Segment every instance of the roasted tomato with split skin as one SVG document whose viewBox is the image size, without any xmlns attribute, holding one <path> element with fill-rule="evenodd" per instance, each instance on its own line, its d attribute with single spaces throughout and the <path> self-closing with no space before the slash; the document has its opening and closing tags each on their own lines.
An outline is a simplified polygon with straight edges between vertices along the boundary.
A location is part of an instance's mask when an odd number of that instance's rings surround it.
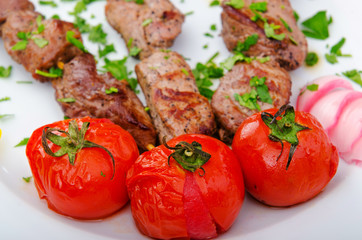
<svg viewBox="0 0 362 240">
<path fill-rule="evenodd" d="M 47 200 L 49 208 L 61 214 L 80 219 L 97 219 L 105 217 L 117 211 L 128 202 L 128 196 L 125 184 L 126 173 L 139 155 L 137 146 L 133 137 L 119 126 L 106 119 L 92 119 L 87 117 L 80 119 L 73 119 L 61 121 L 41 127 L 34 131 L 27 144 L 26 153 L 33 174 L 35 185 L 41 198 Z"/>
<path fill-rule="evenodd" d="M 220 141 L 208 136 L 196 134 L 178 136 L 167 143 L 142 154 L 127 173 L 127 186 L 131 202 L 131 210 L 136 224 L 141 232 L 150 237 L 164 239 L 182 238 L 201 239 L 206 239 L 215 237 L 220 233 L 227 231 L 231 226 L 239 213 L 244 199 L 244 188 L 242 174 L 239 163 L 230 148 Z"/>
<path fill-rule="evenodd" d="M 304 112 L 294 112 L 293 106 L 285 105 L 280 110 L 274 109 L 255 114 L 245 120 L 238 129 L 233 139 L 232 148 L 241 164 L 245 183 L 246 190 L 256 199 L 268 205 L 275 206 L 288 206 L 300 203 L 308 200 L 312 198 L 322 191 L 336 173 L 339 159 L 336 149 L 332 144 L 322 126 L 311 114 Z"/>
</svg>

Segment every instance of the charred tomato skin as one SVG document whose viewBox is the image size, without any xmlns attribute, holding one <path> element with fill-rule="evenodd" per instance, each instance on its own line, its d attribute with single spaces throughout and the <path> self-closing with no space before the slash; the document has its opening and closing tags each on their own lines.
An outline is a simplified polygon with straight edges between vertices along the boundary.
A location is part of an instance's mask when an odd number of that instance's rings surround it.
<svg viewBox="0 0 362 240">
<path fill-rule="evenodd" d="M 117 125 L 106 119 L 93 119 L 87 117 L 79 119 L 70 119 L 49 124 L 41 127 L 34 131 L 29 140 L 26 149 L 26 154 L 33 174 L 34 182 L 40 198 L 46 200 L 49 208 L 61 214 L 78 219 L 98 219 L 103 218 L 115 212 L 124 206 L 129 200 L 125 184 L 126 176 L 127 171 L 139 155 L 138 149 L 134 139 L 129 133 Z M 95 147 L 82 149 L 77 153 L 74 165 L 71 165 L 67 154 L 60 157 L 52 157 L 45 152 L 41 142 L 42 131 L 46 127 L 62 129 L 68 131 L 68 125 L 70 120 L 76 120 L 79 127 L 85 122 L 90 122 L 89 128 L 85 135 L 85 139 L 100 145 L 108 149 L 113 155 L 115 162 L 115 169 L 114 169 L 111 158 L 104 149 Z M 53 152 L 56 152 L 60 147 L 48 141 L 49 146 Z M 113 171 L 115 175 L 112 179 Z"/>
<path fill-rule="evenodd" d="M 192 176 L 195 180 L 202 198 L 202 205 L 206 207 L 216 228 L 218 233 L 224 232 L 229 229 L 236 218 L 242 206 L 244 199 L 244 187 L 242 174 L 239 163 L 230 148 L 220 141 L 214 138 L 205 135 L 197 134 L 187 134 L 175 138 L 166 143 L 170 146 L 173 147 L 182 140 L 191 144 L 194 140 L 202 145 L 202 150 L 211 154 L 211 158 L 202 166 L 205 171 L 204 176 L 201 168 L 192 173 L 192 172 L 185 170 L 172 158 L 171 158 L 168 166 L 168 157 L 173 151 L 162 145 L 142 154 L 136 161 L 127 174 L 127 186 L 131 202 L 131 206 L 132 214 L 136 224 L 141 232 L 146 235 L 155 238 L 165 239 L 182 238 L 190 238 L 188 231 L 188 220 L 186 216 L 184 203 L 186 198 L 184 194 L 184 190 L 186 178 Z M 194 206 L 195 212 L 199 211 L 198 206 Z M 200 228 L 200 232 L 204 231 Z"/>
<path fill-rule="evenodd" d="M 295 122 L 311 129 L 304 130 L 297 133 L 299 143 L 287 170 L 286 168 L 290 146 L 288 142 L 283 141 L 284 145 L 284 149 L 280 158 L 276 161 L 281 151 L 281 144 L 270 140 L 268 136 L 271 131 L 263 121 L 260 112 L 253 115 L 246 119 L 239 127 L 234 137 L 232 145 L 232 150 L 240 161 L 244 178 L 246 190 L 255 198 L 261 202 L 268 205 L 281 207 L 294 205 L 311 199 L 323 190 L 336 173 L 339 161 L 338 153 L 321 125 L 315 117 L 305 112 L 295 111 Z M 275 109 L 264 111 L 274 115 L 279 110 Z"/>
</svg>

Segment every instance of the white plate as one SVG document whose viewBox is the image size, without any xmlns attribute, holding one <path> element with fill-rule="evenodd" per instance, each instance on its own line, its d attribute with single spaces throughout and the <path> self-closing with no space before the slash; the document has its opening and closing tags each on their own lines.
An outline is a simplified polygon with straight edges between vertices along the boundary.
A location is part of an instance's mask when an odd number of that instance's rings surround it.
<svg viewBox="0 0 362 240">
<path fill-rule="evenodd" d="M 30 74 L 8 56 L 4 48 L 0 45 L 0 66 L 14 66 L 10 79 L 0 79 L 0 97 L 9 96 L 12 101 L 0 102 L 0 114 L 14 114 L 13 117 L 0 120 L 0 127 L 3 132 L 0 142 L 0 239 L 141 239 L 146 238 L 139 233 L 134 224 L 128 206 L 113 216 L 102 221 L 76 221 L 57 214 L 47 208 L 46 202 L 39 199 L 33 183 L 25 183 L 21 178 L 32 175 L 25 154 L 25 147 L 13 148 L 19 141 L 30 136 L 33 130 L 45 124 L 63 119 L 63 113 L 55 100 L 53 87 L 48 83 L 40 83 L 32 79 Z M 318 239 L 362 239 L 361 221 L 362 217 L 362 169 L 356 166 L 348 165 L 341 161 L 336 175 L 324 191 L 315 198 L 305 203 L 289 208 L 270 208 L 256 202 L 248 196 L 237 220 L 229 231 L 218 238 L 223 239 Z M 362 37 L 360 12 L 362 8 L 362 2 L 358 0 L 306 0 L 302 1 L 292 0 L 292 4 L 302 20 L 314 15 L 317 11 L 324 10 L 333 17 L 333 23 L 330 27 L 330 37 L 324 41 L 308 39 L 310 50 L 318 53 L 321 59 L 317 66 L 310 68 L 303 67 L 291 73 L 293 82 L 293 94 L 291 102 L 295 104 L 297 93 L 301 86 L 319 76 L 338 73 L 356 68 L 362 70 L 362 52 L 361 41 Z M 209 7 L 209 1 L 205 0 L 174 0 L 173 3 L 184 13 L 194 11 L 192 15 L 187 16 L 182 33 L 177 39 L 172 49 L 191 59 L 189 63 L 192 68 L 199 61 L 204 62 L 216 52 L 220 52 L 217 63 L 229 55 L 219 34 L 221 29 L 220 15 L 221 9 L 217 7 Z M 108 35 L 108 42 L 116 45 L 117 53 L 109 56 L 110 59 L 120 59 L 127 55 L 124 42 L 107 23 L 104 16 L 105 1 L 91 3 L 82 15 L 94 25 L 102 23 Z M 38 5 L 38 1 L 33 1 L 38 11 L 49 17 L 56 13 L 60 15 L 62 19 L 71 21 L 74 19 L 67 13 L 72 10 L 75 3 L 56 0 L 58 8 Z M 335 45 L 344 36 L 347 40 L 342 52 L 353 54 L 353 58 L 340 58 L 338 64 L 332 65 L 326 62 L 323 55 L 328 52 L 326 45 Z M 86 47 L 93 53 L 97 53 L 97 46 L 86 41 Z M 217 25 L 217 33 L 210 30 L 211 23 Z M 216 37 L 208 38 L 203 35 L 208 31 Z M 32 84 L 19 84 L 15 81 L 32 81 Z M 134 66 L 136 60 L 130 60 L 130 67 Z M 206 44 L 210 45 L 208 49 L 201 48 Z M 95 18 L 90 19 L 93 13 Z"/>
</svg>

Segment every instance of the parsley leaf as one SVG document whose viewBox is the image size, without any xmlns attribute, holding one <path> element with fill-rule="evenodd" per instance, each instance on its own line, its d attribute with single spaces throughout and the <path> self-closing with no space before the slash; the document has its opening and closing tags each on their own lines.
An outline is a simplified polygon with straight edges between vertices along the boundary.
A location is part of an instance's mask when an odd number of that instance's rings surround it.
<svg viewBox="0 0 362 240">
<path fill-rule="evenodd" d="M 61 98 L 57 99 L 58 102 L 69 103 L 73 103 L 77 101 L 73 98 Z"/>
<path fill-rule="evenodd" d="M 318 63 L 319 57 L 318 59 L 318 55 L 314 52 L 308 52 L 307 56 L 306 57 L 305 62 L 307 66 L 313 66 Z"/>
<path fill-rule="evenodd" d="M 235 100 L 238 101 L 241 106 L 244 106 L 252 110 L 254 110 L 256 109 L 260 111 L 260 107 L 258 103 L 257 102 L 257 93 L 255 89 L 253 89 L 248 93 L 246 93 L 242 95 L 240 95 L 236 93 L 234 95 Z"/>
<path fill-rule="evenodd" d="M 220 1 L 218 0 L 213 0 L 210 4 L 209 6 L 211 7 L 214 6 L 219 6 L 220 5 Z"/>
<path fill-rule="evenodd" d="M 240 9 L 244 7 L 244 0 L 231 0 L 227 2 L 225 2 L 225 5 L 228 5 L 236 9 Z"/>
<path fill-rule="evenodd" d="M 107 38 L 106 40 L 107 35 L 108 34 L 104 32 L 102 28 L 102 24 L 98 24 L 98 25 L 91 27 L 90 29 L 88 38 L 91 42 L 100 43 L 104 45 L 107 43 Z"/>
<path fill-rule="evenodd" d="M 42 5 L 47 5 L 53 7 L 57 7 L 57 4 L 53 1 L 39 1 L 39 4 Z"/>
<path fill-rule="evenodd" d="M 124 59 L 118 60 L 114 60 L 112 61 L 106 58 L 105 59 L 105 65 L 101 68 L 103 68 L 112 74 L 113 76 L 114 77 L 119 80 L 126 80 L 130 86 L 130 88 L 134 91 L 135 91 L 138 84 L 137 80 L 134 78 L 129 77 L 129 74 L 126 65 L 127 57 L 122 58 Z"/>
<path fill-rule="evenodd" d="M 46 72 L 36 69 L 35 73 L 42 76 L 50 78 L 53 78 L 62 77 L 63 73 L 63 72 L 60 68 L 56 68 L 52 67 L 49 70 L 49 72 Z"/>
<path fill-rule="evenodd" d="M 264 24 L 264 29 L 265 33 L 268 38 L 272 38 L 280 41 L 284 39 L 285 38 L 285 34 L 284 33 L 278 34 L 275 33 L 275 30 L 279 29 L 281 27 L 278 25 L 273 24 L 275 23 L 268 24 L 266 21 Z"/>
<path fill-rule="evenodd" d="M 199 63 L 197 63 L 195 68 L 191 70 L 195 78 L 196 84 L 199 90 L 201 95 L 205 96 L 206 98 L 211 99 L 214 93 L 215 92 L 209 88 L 213 85 L 213 84 L 212 80 L 221 78 L 224 74 L 223 73 L 223 69 L 217 66 L 213 61 L 214 58 L 218 56 L 219 53 L 215 53 L 205 64 Z"/>
<path fill-rule="evenodd" d="M 91 28 L 91 26 L 87 23 L 85 19 L 76 15 L 75 18 L 74 26 L 78 28 L 81 33 L 89 33 Z"/>
<path fill-rule="evenodd" d="M 0 116 L 0 120 L 1 119 L 14 116 L 13 114 L 1 114 Z"/>
<path fill-rule="evenodd" d="M 45 39 L 43 38 L 33 38 L 34 43 L 40 48 L 44 48 L 47 44 L 48 45 L 49 42 Z"/>
<path fill-rule="evenodd" d="M 327 60 L 329 63 L 333 64 L 338 62 L 337 57 L 351 57 L 351 55 L 349 54 L 342 54 L 341 49 L 345 42 L 345 38 L 342 38 L 340 41 L 333 46 L 332 47 L 330 51 L 330 54 L 325 54 L 325 56 Z"/>
<path fill-rule="evenodd" d="M 309 86 L 308 84 L 306 88 L 310 91 L 317 91 L 319 87 L 319 85 L 317 84 L 310 84 Z"/>
<path fill-rule="evenodd" d="M 240 41 L 237 42 L 237 46 L 234 48 L 234 52 L 238 52 L 240 53 L 244 51 L 248 51 L 249 50 L 251 46 L 256 44 L 258 40 L 258 34 L 252 34 L 246 38 L 244 42 L 240 42 Z"/>
<path fill-rule="evenodd" d="M 114 47 L 113 43 L 109 45 L 107 45 L 103 48 L 105 49 L 101 49 L 99 46 L 98 51 L 99 58 L 101 58 L 107 55 L 112 52 L 116 52 L 115 48 Z"/>
<path fill-rule="evenodd" d="M 30 177 L 25 177 L 21 178 L 26 182 L 29 183 L 32 178 L 32 176 L 28 176 Z"/>
<path fill-rule="evenodd" d="M 10 76 L 12 68 L 12 66 L 9 66 L 6 68 L 2 66 L 0 66 L 0 77 L 2 78 L 6 78 Z"/>
<path fill-rule="evenodd" d="M 22 50 L 26 49 L 28 42 L 28 40 L 21 40 L 17 42 L 11 49 L 15 51 Z"/>
<path fill-rule="evenodd" d="M 310 18 L 302 22 L 302 25 L 308 29 L 306 29 L 302 30 L 305 36 L 312 38 L 323 40 L 327 39 L 329 36 L 329 29 L 328 29 L 331 19 L 331 17 L 329 21 L 327 18 L 326 11 L 320 11 Z"/>
<path fill-rule="evenodd" d="M 107 94 L 118 93 L 118 89 L 115 87 L 110 87 L 109 89 L 105 89 L 105 93 Z"/>
<path fill-rule="evenodd" d="M 267 2 L 254 2 L 249 5 L 249 9 L 254 10 L 260 12 L 266 12 L 267 10 Z"/>
<path fill-rule="evenodd" d="M 255 87 L 258 95 L 258 99 L 263 102 L 272 104 L 273 102 L 273 101 L 269 93 L 268 87 L 265 85 L 266 77 L 258 78 L 257 76 L 253 76 L 255 77 L 252 77 L 249 84 L 251 85 L 249 86 Z"/>
<path fill-rule="evenodd" d="M 342 74 L 353 81 L 358 84 L 362 87 L 362 80 L 361 75 L 362 71 L 359 71 L 355 69 L 352 70 L 344 72 L 342 72 Z"/>
<path fill-rule="evenodd" d="M 26 146 L 28 142 L 29 138 L 25 138 L 22 140 L 16 145 L 14 147 Z"/>
<path fill-rule="evenodd" d="M 10 101 L 10 97 L 2 97 L 4 98 L 0 98 L 0 102 L 6 101 Z"/>
<path fill-rule="evenodd" d="M 142 22 L 142 26 L 145 27 L 152 23 L 152 19 L 148 18 L 150 19 L 146 19 Z"/>
<path fill-rule="evenodd" d="M 88 53 L 88 52 L 85 48 L 83 44 L 79 39 L 75 38 L 74 39 L 74 34 L 76 34 L 72 31 L 67 31 L 66 35 L 66 39 L 67 41 L 75 46 L 81 50 L 86 53 Z"/>
</svg>

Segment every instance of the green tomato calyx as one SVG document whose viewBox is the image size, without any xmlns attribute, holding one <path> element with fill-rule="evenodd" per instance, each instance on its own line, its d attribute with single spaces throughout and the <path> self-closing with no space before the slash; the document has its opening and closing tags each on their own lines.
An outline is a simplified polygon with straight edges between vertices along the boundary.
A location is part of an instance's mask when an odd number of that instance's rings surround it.
<svg viewBox="0 0 362 240">
<path fill-rule="evenodd" d="M 77 122 L 75 120 L 71 120 L 69 123 L 68 133 L 62 129 L 45 127 L 42 134 L 42 145 L 44 149 L 47 154 L 53 157 L 60 157 L 66 154 L 68 154 L 70 164 L 74 165 L 77 153 L 83 148 L 87 148 L 96 147 L 100 148 L 106 151 L 110 156 L 112 160 L 113 168 L 113 174 L 111 179 L 113 179 L 115 172 L 115 162 L 114 158 L 112 154 L 109 150 L 102 146 L 92 142 L 85 140 L 85 135 L 89 127 L 90 122 L 84 122 L 79 130 Z M 60 147 L 59 151 L 53 152 L 49 147 L 47 140 Z M 52 132 L 57 132 L 63 135 L 58 135 Z"/>
<path fill-rule="evenodd" d="M 202 145 L 194 140 L 191 144 L 183 141 L 177 143 L 175 147 L 170 147 L 166 142 L 164 137 L 164 143 L 165 147 L 169 149 L 174 150 L 174 152 L 169 155 L 168 158 L 168 163 L 170 166 L 170 159 L 172 158 L 176 160 L 184 169 L 189 171 L 194 172 L 198 169 L 200 169 L 203 171 L 203 175 L 199 173 L 200 176 L 204 176 L 205 172 L 205 171 L 202 166 L 211 158 L 211 154 L 210 154 L 206 152 L 202 151 Z"/>
<path fill-rule="evenodd" d="M 297 138 L 297 133 L 304 130 L 312 130 L 309 128 L 301 125 L 295 121 L 295 113 L 294 108 L 290 105 L 283 105 L 274 116 L 272 114 L 265 112 L 261 112 L 261 117 L 264 123 L 270 128 L 271 132 L 268 136 L 270 140 L 281 143 L 282 148 L 280 153 L 276 161 L 278 161 L 282 154 L 284 146 L 283 141 L 285 141 L 291 144 L 286 169 L 287 170 L 299 143 L 298 136 Z"/>
</svg>

